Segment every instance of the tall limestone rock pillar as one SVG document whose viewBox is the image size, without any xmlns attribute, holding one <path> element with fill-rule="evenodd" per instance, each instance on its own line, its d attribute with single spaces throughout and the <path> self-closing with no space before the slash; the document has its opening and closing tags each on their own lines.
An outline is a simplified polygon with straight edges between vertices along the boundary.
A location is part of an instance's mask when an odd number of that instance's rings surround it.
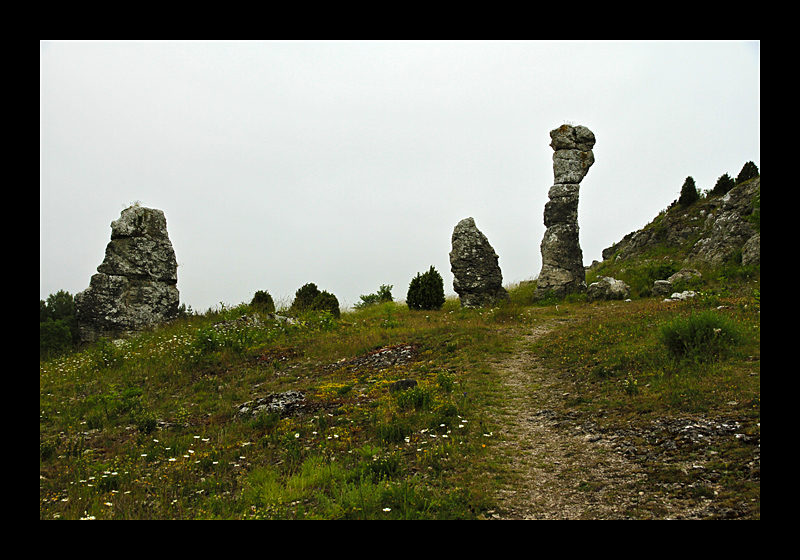
<svg viewBox="0 0 800 560">
<path fill-rule="evenodd" d="M 563 125 L 549 133 L 552 140 L 550 145 L 555 151 L 553 158 L 554 184 L 549 191 L 549 201 L 544 208 L 544 223 L 547 228 L 541 243 L 542 265 L 534 297 L 539 300 L 549 293 L 560 298 L 572 293 L 584 292 L 586 288 L 582 251 L 579 242 L 579 228 L 577 218 L 580 183 L 594 162 L 593 148 L 596 136 L 585 126 Z"/>
<path fill-rule="evenodd" d="M 120 218 L 111 223 L 111 240 L 106 247 L 105 258 L 91 279 L 89 288 L 75 295 L 76 315 L 82 340 L 91 342 L 101 337 L 117 337 L 170 320 L 178 315 L 179 295 L 177 287 L 177 260 L 167 233 L 164 211 L 137 206 L 132 206 L 122 211 Z"/>
</svg>

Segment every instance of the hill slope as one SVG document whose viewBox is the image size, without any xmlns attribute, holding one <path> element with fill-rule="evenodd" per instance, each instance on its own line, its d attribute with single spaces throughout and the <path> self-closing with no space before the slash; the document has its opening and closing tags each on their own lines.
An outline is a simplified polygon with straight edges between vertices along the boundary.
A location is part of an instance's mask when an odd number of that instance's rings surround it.
<svg viewBox="0 0 800 560">
<path fill-rule="evenodd" d="M 633 296 L 650 297 L 654 281 L 665 279 L 686 267 L 700 271 L 704 276 L 684 285 L 680 289 L 696 289 L 711 288 L 718 293 L 730 294 L 731 290 L 752 295 L 753 291 L 759 289 L 760 275 L 760 176 L 736 186 L 724 196 L 707 196 L 686 208 L 674 204 L 641 229 L 629 234 L 619 242 L 603 251 L 604 261 L 594 263 L 587 271 L 587 284 L 603 276 L 610 276 L 626 282 L 632 289 Z M 753 285 L 746 285 L 749 279 Z"/>
<path fill-rule="evenodd" d="M 463 309 L 453 298 L 437 311 L 413 311 L 392 301 L 342 314 L 338 321 L 329 312 L 310 312 L 288 321 L 245 305 L 189 316 L 123 341 L 102 341 L 57 359 L 40 362 L 40 519 L 613 519 L 760 518 L 760 264 L 742 262 L 743 244 L 718 265 L 713 259 L 696 264 L 704 273 L 690 281 L 700 295 L 690 302 L 670 303 L 648 296 L 653 280 L 671 274 L 709 247 L 726 211 L 739 206 L 734 195 L 704 200 L 683 211 L 673 208 L 627 239 L 586 275 L 614 275 L 635 287 L 633 301 L 586 303 L 585 295 L 554 302 L 533 304 L 534 284 L 508 287 L 511 301 L 495 309 Z"/>
<path fill-rule="evenodd" d="M 741 261 L 746 242 L 759 233 L 752 217 L 754 211 L 758 211 L 760 202 L 760 176 L 736 186 L 723 196 L 708 196 L 686 208 L 674 204 L 641 229 L 629 234 L 618 243 L 604 250 L 602 254 L 604 260 L 620 261 L 668 255 L 687 264 L 702 264 L 710 266 L 720 266 L 731 261 Z M 745 259 L 745 264 L 754 258 Z"/>
</svg>

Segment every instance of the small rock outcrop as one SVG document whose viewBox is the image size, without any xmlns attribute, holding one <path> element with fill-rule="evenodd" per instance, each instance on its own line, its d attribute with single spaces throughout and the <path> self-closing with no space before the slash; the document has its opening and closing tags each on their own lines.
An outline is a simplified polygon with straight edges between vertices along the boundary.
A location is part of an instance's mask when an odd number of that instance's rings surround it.
<svg viewBox="0 0 800 560">
<path fill-rule="evenodd" d="M 111 223 L 111 240 L 106 247 L 105 258 L 91 279 L 89 288 L 75 295 L 76 315 L 82 341 L 92 342 L 101 337 L 119 337 L 169 320 L 178 315 L 179 295 L 177 287 L 177 262 L 172 245 L 167 234 L 166 221 L 163 211 L 139 206 L 132 206 L 122 211 L 119 219 Z"/>
<path fill-rule="evenodd" d="M 589 285 L 587 291 L 587 297 L 589 301 L 604 300 L 624 300 L 630 297 L 630 287 L 622 281 L 609 277 L 602 277 L 600 280 Z"/>
<path fill-rule="evenodd" d="M 450 253 L 451 272 L 454 276 L 454 291 L 459 294 L 462 307 L 482 307 L 495 305 L 500 302 L 509 299 L 509 295 L 502 285 L 502 275 L 498 262 L 499 258 L 486 237 L 476 226 L 473 217 L 462 219 L 455 227 L 452 236 L 452 249 Z"/>
<path fill-rule="evenodd" d="M 698 270 L 689 268 L 684 268 L 673 274 L 665 280 L 656 280 L 651 291 L 654 296 L 659 296 L 671 294 L 676 290 L 686 286 L 692 279 L 702 277 L 702 275 Z"/>
<path fill-rule="evenodd" d="M 379 371 L 396 366 L 408 364 L 416 361 L 419 357 L 419 346 L 409 343 L 383 347 L 363 355 L 348 359 L 343 359 L 338 362 L 325 367 L 325 369 L 334 369 L 347 368 L 353 370 L 375 370 Z"/>
<path fill-rule="evenodd" d="M 551 146 L 555 151 L 553 156 L 554 182 L 548 193 L 549 199 L 544 211 L 544 223 L 547 228 L 541 243 L 542 268 L 538 278 L 535 299 L 543 299 L 549 292 L 558 297 L 586 290 L 583 256 L 579 241 L 579 230 L 577 218 L 579 195 L 579 185 L 594 162 L 593 147 L 595 143 L 595 137 L 591 130 L 583 126 L 572 126 L 566 124 L 550 132 Z"/>
<path fill-rule="evenodd" d="M 667 279 L 670 283 L 675 284 L 679 282 L 688 282 L 695 278 L 699 278 L 703 276 L 698 270 L 690 268 L 682 268 L 681 270 L 671 275 Z"/>
<path fill-rule="evenodd" d="M 305 394 L 302 391 L 290 390 L 282 393 L 275 393 L 249 401 L 237 406 L 236 416 L 243 419 L 256 418 L 265 414 L 276 414 L 282 417 L 288 416 L 302 411 L 306 404 Z"/>
<path fill-rule="evenodd" d="M 687 290 L 679 293 L 678 292 L 672 293 L 670 297 L 663 300 L 665 302 L 674 302 L 685 301 L 692 298 L 696 297 L 697 293 L 694 291 Z"/>
<path fill-rule="evenodd" d="M 671 282 L 667 280 L 656 280 L 651 291 L 654 296 L 662 296 L 667 295 L 673 293 L 673 287 Z"/>
</svg>

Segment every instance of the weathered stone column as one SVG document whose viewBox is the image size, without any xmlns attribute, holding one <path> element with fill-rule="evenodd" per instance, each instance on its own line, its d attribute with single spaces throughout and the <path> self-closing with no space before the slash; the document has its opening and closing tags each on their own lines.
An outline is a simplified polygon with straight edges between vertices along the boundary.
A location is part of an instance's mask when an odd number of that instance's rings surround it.
<svg viewBox="0 0 800 560">
<path fill-rule="evenodd" d="M 111 223 L 111 239 L 106 248 L 105 259 L 97 268 L 98 273 L 92 276 L 89 288 L 75 295 L 76 314 L 82 341 L 93 341 L 103 336 L 116 337 L 170 320 L 178 314 L 179 294 L 177 287 L 177 263 L 173 247 L 167 234 L 166 221 L 163 211 L 137 206 L 132 206 L 122 211 L 120 218 Z"/>
<path fill-rule="evenodd" d="M 572 293 L 578 293 L 586 290 L 585 275 L 582 252 L 579 242 L 579 229 L 577 217 L 580 183 L 594 162 L 593 148 L 596 136 L 585 126 L 564 125 L 550 132 L 551 140 L 550 146 L 555 150 L 553 158 L 554 182 L 548 193 L 549 201 L 544 208 L 544 223 L 547 228 L 541 243 L 542 269 L 538 277 L 535 298 L 542 299 L 549 293 L 560 298 Z"/>
<path fill-rule="evenodd" d="M 509 295 L 502 285 L 502 275 L 498 262 L 499 258 L 486 237 L 476 226 L 473 217 L 462 219 L 455 227 L 452 236 L 452 249 L 450 255 L 451 270 L 454 276 L 454 290 L 458 293 L 462 307 L 477 307 L 492 306 L 509 299 Z"/>
</svg>

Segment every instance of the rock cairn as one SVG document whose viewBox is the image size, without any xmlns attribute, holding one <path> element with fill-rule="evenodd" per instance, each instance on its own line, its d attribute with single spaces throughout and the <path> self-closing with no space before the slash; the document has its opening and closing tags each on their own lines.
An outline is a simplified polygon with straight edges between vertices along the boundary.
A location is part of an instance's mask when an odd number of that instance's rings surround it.
<svg viewBox="0 0 800 560">
<path fill-rule="evenodd" d="M 452 249 L 450 255 L 451 270 L 454 276 L 454 289 L 459 295 L 462 307 L 477 307 L 492 306 L 509 299 L 509 295 L 502 285 L 502 275 L 498 262 L 499 258 L 486 237 L 476 226 L 473 217 L 462 219 L 455 227 L 452 236 Z"/>
<path fill-rule="evenodd" d="M 550 132 L 551 140 L 550 146 L 554 149 L 553 164 L 555 180 L 548 193 L 549 201 L 544 208 L 544 223 L 547 228 L 541 243 L 542 269 L 538 278 L 535 299 L 542 299 L 550 292 L 557 297 L 585 291 L 586 287 L 582 252 L 579 242 L 579 230 L 577 218 L 580 183 L 594 162 L 593 148 L 596 136 L 585 126 L 564 125 Z"/>
<path fill-rule="evenodd" d="M 82 341 L 92 342 L 101 337 L 119 337 L 170 320 L 178 314 L 179 294 L 177 287 L 177 262 L 173 248 L 167 234 L 166 221 L 163 211 L 139 206 L 132 206 L 122 211 L 120 218 L 111 223 L 111 240 L 106 247 L 105 258 L 91 279 L 89 288 L 75 295 L 76 314 Z"/>
</svg>

